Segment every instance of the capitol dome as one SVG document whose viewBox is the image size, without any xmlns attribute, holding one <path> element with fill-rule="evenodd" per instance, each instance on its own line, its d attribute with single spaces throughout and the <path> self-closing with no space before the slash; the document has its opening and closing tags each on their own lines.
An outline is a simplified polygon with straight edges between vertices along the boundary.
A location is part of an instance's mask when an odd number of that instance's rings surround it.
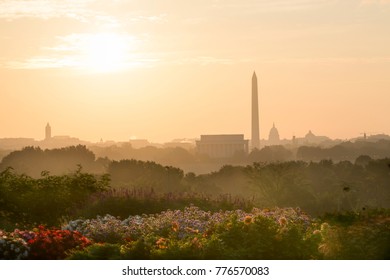
<svg viewBox="0 0 390 280">
<path fill-rule="evenodd" d="M 273 126 L 270 131 L 268 140 L 271 145 L 274 145 L 279 144 L 280 139 L 278 130 L 277 129 L 275 126 L 275 124 L 273 124 Z"/>
<path fill-rule="evenodd" d="M 309 140 L 314 140 L 316 137 L 312 132 L 310 129 L 309 132 L 305 135 L 305 139 L 311 141 Z"/>
</svg>

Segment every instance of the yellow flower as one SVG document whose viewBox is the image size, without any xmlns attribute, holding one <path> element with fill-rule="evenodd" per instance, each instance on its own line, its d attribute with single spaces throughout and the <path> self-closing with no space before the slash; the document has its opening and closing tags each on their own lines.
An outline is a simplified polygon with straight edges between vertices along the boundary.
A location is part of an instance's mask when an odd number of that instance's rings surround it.
<svg viewBox="0 0 390 280">
<path fill-rule="evenodd" d="M 281 217 L 280 217 L 278 221 L 281 227 L 282 226 L 286 226 L 288 222 L 286 218 L 283 216 Z"/>
<path fill-rule="evenodd" d="M 321 233 L 321 231 L 319 230 L 314 230 L 313 233 L 313 235 L 317 235 Z"/>
<path fill-rule="evenodd" d="M 246 216 L 244 219 L 244 224 L 248 225 L 252 223 L 252 217 L 250 216 Z"/>
<path fill-rule="evenodd" d="M 202 244 L 200 243 L 198 238 L 196 237 L 195 236 L 191 242 L 193 244 L 191 245 L 197 248 L 201 248 L 202 246 Z"/>
<path fill-rule="evenodd" d="M 172 229 L 175 233 L 176 232 L 179 230 L 179 223 L 177 222 L 172 222 Z"/>
<path fill-rule="evenodd" d="M 156 244 L 159 249 L 165 249 L 167 248 L 167 244 L 165 243 L 167 243 L 166 239 L 161 237 L 162 238 L 159 238 L 156 242 Z"/>
<path fill-rule="evenodd" d="M 188 232 L 197 234 L 198 232 L 199 234 L 199 230 L 198 229 L 194 229 L 189 227 L 187 227 L 184 229 Z"/>
<path fill-rule="evenodd" d="M 322 223 L 321 226 L 321 231 L 325 231 L 329 229 L 330 227 L 328 223 Z"/>
</svg>

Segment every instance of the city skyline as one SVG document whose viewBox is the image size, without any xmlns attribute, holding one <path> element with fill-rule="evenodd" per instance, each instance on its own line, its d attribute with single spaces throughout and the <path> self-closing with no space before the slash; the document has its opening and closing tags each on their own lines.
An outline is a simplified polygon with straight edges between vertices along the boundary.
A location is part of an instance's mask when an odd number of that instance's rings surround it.
<svg viewBox="0 0 390 280">
<path fill-rule="evenodd" d="M 251 131 L 251 85 L 248 79 L 255 69 L 259 79 L 260 107 L 259 115 L 260 136 L 265 139 L 274 121 L 277 125 L 281 139 L 303 136 L 309 131 L 335 139 L 348 139 L 358 137 L 362 134 L 390 134 L 389 120 L 390 88 L 390 39 L 387 34 L 390 23 L 390 1 L 358 0 L 334 1 L 234 1 L 171 1 L 164 3 L 119 0 L 109 4 L 102 0 L 62 1 L 24 1 L 6 0 L 0 2 L 0 94 L 1 100 L 0 121 L 0 138 L 25 137 L 43 140 L 42 128 L 48 121 L 53 128 L 53 135 L 69 135 L 95 143 L 102 139 L 124 141 L 135 138 L 162 143 L 178 138 L 195 138 L 203 134 L 228 134 L 238 132 L 250 139 Z"/>
<path fill-rule="evenodd" d="M 79 145 L 102 144 L 106 145 L 117 144 L 135 143 L 135 149 L 139 146 L 145 147 L 149 145 L 154 146 L 158 146 L 169 145 L 169 147 L 176 147 L 175 144 L 187 144 L 195 147 L 197 142 L 205 136 L 208 137 L 221 137 L 242 136 L 244 141 L 251 141 L 250 139 L 243 134 L 221 134 L 201 135 L 191 138 L 185 137 L 177 138 L 164 142 L 153 142 L 146 138 L 134 138 L 117 141 L 110 139 L 101 139 L 97 141 L 91 141 L 80 138 L 74 135 L 52 135 L 51 125 L 48 122 L 44 128 L 44 137 L 40 138 L 27 137 L 23 136 L 15 137 L 4 137 L 0 138 L 0 141 L 6 141 L 8 145 L 12 145 L 12 140 L 26 142 L 30 141 L 31 143 L 20 146 L 19 148 L 26 146 L 40 146 L 40 144 L 55 143 L 58 141 L 62 141 L 61 147 L 65 147 L 67 141 L 71 141 L 70 145 Z M 277 126 L 276 126 L 274 122 L 270 130 L 263 132 L 263 138 L 260 137 L 260 146 L 256 149 L 263 148 L 266 146 L 291 144 L 296 145 L 314 144 L 321 145 L 332 145 L 331 142 L 334 145 L 345 141 L 389 139 L 390 135 L 382 133 L 368 133 L 364 132 L 355 137 L 347 139 L 331 138 L 325 135 L 318 135 L 309 130 L 303 135 L 294 135 L 290 138 L 280 138 Z M 250 150 L 256 148 L 252 146 Z M 249 150 L 249 142 L 248 145 L 248 152 Z M 0 149 L 3 148 L 0 144 Z"/>
</svg>

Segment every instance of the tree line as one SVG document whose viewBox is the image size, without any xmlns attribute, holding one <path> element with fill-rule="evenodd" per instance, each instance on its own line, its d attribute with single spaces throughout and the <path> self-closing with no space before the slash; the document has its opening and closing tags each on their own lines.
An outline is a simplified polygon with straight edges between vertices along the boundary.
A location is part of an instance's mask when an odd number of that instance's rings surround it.
<svg viewBox="0 0 390 280">
<path fill-rule="evenodd" d="M 4 158 L 0 165 L 0 171 L 5 172 L 10 167 L 23 178 L 31 177 L 39 180 L 48 176 L 64 176 L 78 171 L 81 165 L 86 174 L 106 174 L 110 180 L 109 187 L 116 189 L 126 189 L 130 190 L 139 189 L 161 193 L 202 193 L 208 196 L 226 194 L 252 200 L 260 207 L 299 207 L 315 215 L 322 213 L 336 211 L 359 211 L 366 208 L 390 208 L 390 162 L 389 158 L 381 159 L 373 159 L 368 156 L 360 156 L 354 162 L 346 161 L 335 162 L 327 159 L 316 162 L 295 161 L 275 162 L 256 162 L 246 165 L 225 165 L 217 171 L 199 175 L 191 172 L 186 173 L 179 168 L 171 166 L 165 166 L 152 161 L 145 161 L 130 159 L 113 161 L 106 158 L 96 158 L 94 154 L 84 146 L 77 146 L 60 149 L 46 150 L 30 147 L 10 154 Z M 54 186 L 59 184 L 52 180 Z"/>
</svg>

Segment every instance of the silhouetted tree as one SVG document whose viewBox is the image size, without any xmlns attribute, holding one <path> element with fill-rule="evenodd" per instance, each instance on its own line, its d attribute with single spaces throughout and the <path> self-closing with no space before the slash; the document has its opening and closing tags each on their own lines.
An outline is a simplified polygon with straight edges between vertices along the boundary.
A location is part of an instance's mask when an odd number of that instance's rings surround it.
<svg viewBox="0 0 390 280">
<path fill-rule="evenodd" d="M 355 164 L 364 167 L 368 165 L 371 160 L 372 162 L 372 158 L 370 156 L 366 155 L 362 155 L 360 156 L 355 160 Z"/>
<path fill-rule="evenodd" d="M 86 146 L 79 145 L 59 149 L 43 150 L 38 147 L 26 147 L 20 151 L 15 151 L 4 157 L 0 165 L 0 170 L 4 170 L 8 167 L 12 167 L 19 173 L 23 173 L 35 177 L 39 177 L 42 171 L 46 170 L 53 174 L 65 174 L 75 170 L 78 165 L 82 165 L 85 170 L 92 171 L 95 163 L 95 154 L 86 148 Z"/>
</svg>

